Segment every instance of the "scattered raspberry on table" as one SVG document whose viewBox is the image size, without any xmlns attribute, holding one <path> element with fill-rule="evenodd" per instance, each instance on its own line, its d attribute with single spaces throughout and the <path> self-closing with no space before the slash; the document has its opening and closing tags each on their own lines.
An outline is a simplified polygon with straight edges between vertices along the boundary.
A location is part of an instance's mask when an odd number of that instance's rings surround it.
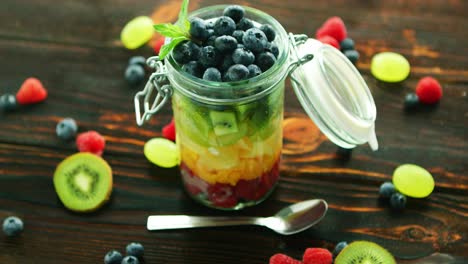
<svg viewBox="0 0 468 264">
<path fill-rule="evenodd" d="M 416 93 L 418 96 L 420 102 L 428 104 L 432 104 L 437 102 L 441 99 L 443 92 L 442 93 L 442 88 L 439 82 L 435 79 L 432 77 L 428 76 L 423 78 L 418 82 L 416 89 Z"/>
<path fill-rule="evenodd" d="M 30 104 L 38 103 L 46 99 L 48 94 L 42 83 L 36 78 L 31 77 L 31 78 L 26 79 L 20 88 L 16 95 L 16 99 L 18 103 L 23 105 Z"/>
<path fill-rule="evenodd" d="M 82 152 L 90 152 L 96 155 L 101 156 L 104 150 L 105 146 L 105 140 L 103 136 L 97 132 L 95 131 L 90 131 L 79 134 L 76 140 L 76 144 L 79 151 Z"/>
</svg>

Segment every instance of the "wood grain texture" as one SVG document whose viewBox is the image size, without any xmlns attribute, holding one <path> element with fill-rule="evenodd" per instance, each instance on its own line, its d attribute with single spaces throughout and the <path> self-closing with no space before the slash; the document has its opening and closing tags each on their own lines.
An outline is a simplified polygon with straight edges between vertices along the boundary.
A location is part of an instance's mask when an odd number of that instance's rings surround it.
<svg viewBox="0 0 468 264">
<path fill-rule="evenodd" d="M 219 212 L 196 204 L 182 190 L 178 170 L 158 168 L 148 163 L 142 154 L 142 146 L 148 139 L 161 135 L 161 127 L 171 119 L 172 111 L 168 105 L 144 127 L 136 127 L 133 110 L 133 94 L 143 87 L 131 88 L 124 82 L 123 75 L 128 58 L 133 55 L 151 56 L 150 46 L 133 51 L 124 50 L 119 42 L 120 31 L 125 22 L 137 15 L 151 15 L 156 22 L 174 21 L 178 11 L 179 1 L 171 0 L 144 1 L 30 0 L 2 0 L 0 7 L 0 93 L 15 93 L 26 77 L 35 76 L 41 79 L 49 91 L 49 98 L 43 103 L 19 109 L 11 114 L 0 113 L 0 220 L 9 215 L 19 215 L 25 222 L 25 232 L 17 238 L 7 238 L 0 233 L 0 263 L 101 263 L 106 252 L 113 248 L 123 251 L 126 244 L 137 240 L 145 245 L 145 263 L 267 263 L 270 256 L 280 251 L 299 259 L 306 247 L 326 247 L 331 250 L 336 242 L 362 239 L 375 241 L 388 249 L 401 260 L 426 256 L 438 252 L 460 256 L 460 261 L 468 261 L 468 151 L 466 131 L 468 126 L 468 41 L 465 37 L 467 1 L 364 1 L 350 0 L 314 1 L 298 0 L 294 1 L 252 0 L 236 2 L 263 10 L 277 18 L 288 31 L 312 35 L 326 18 L 336 14 L 343 18 L 361 56 L 357 66 L 370 88 L 377 106 L 378 116 L 376 126 L 380 149 L 374 153 L 366 146 L 357 147 L 349 160 L 339 159 L 336 148 L 306 116 L 288 83 L 285 98 L 284 144 L 280 181 L 273 195 L 261 205 L 238 212 Z M 114 189 L 110 202 L 97 212 L 90 214 L 77 214 L 66 211 L 53 190 L 52 175 L 58 162 L 76 151 L 73 141 L 65 144 L 55 137 L 55 125 L 62 117 L 74 117 L 80 125 L 80 131 L 97 130 L 105 136 L 107 145 L 104 157 L 114 170 Z M 302 233 L 291 236 L 281 236 L 260 227 L 237 227 L 149 232 L 144 228 L 148 214 L 237 215 L 268 216 L 289 203 L 312 198 L 325 198 L 330 207 L 327 217 L 318 225 Z M 402 163 L 415 163 L 428 169 L 436 180 L 435 192 L 427 199 L 410 199 L 404 213 L 393 213 L 385 203 L 378 199 L 378 186 L 384 181 L 390 180 L 393 170 Z M 374 53 L 388 50 L 399 52 L 409 59 L 412 69 L 410 77 L 402 83 L 391 85 L 378 82 L 370 74 L 370 61 Z M 405 113 L 402 108 L 404 94 L 413 90 L 419 78 L 426 75 L 436 76 L 444 88 L 444 98 L 437 106 L 425 108 L 413 113 Z M 191 1 L 190 10 L 223 2 L 211 0 Z"/>
</svg>

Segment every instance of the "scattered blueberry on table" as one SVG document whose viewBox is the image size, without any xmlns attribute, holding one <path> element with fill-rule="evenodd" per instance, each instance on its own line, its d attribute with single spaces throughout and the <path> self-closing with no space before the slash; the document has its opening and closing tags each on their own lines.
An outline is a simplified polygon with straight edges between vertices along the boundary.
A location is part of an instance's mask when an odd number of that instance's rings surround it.
<svg viewBox="0 0 468 264">
<path fill-rule="evenodd" d="M 77 124 L 75 120 L 71 118 L 67 118 L 63 119 L 57 124 L 56 129 L 56 133 L 59 138 L 65 141 L 71 140 L 75 137 L 78 130 L 78 128 Z"/>
<path fill-rule="evenodd" d="M 5 94 L 0 96 L 0 110 L 1 110 L 5 112 L 9 112 L 15 110 L 17 107 L 17 103 L 15 95 L 11 94 Z"/>
<path fill-rule="evenodd" d="M 3 232 L 8 236 L 14 236 L 18 235 L 23 231 L 24 225 L 22 220 L 18 217 L 14 216 L 10 216 L 10 217 L 5 218 L 3 222 Z"/>
<path fill-rule="evenodd" d="M 122 255 L 119 251 L 115 250 L 111 250 L 105 255 L 104 260 L 104 264 L 121 264 L 122 260 L 123 260 L 123 256 Z"/>
</svg>

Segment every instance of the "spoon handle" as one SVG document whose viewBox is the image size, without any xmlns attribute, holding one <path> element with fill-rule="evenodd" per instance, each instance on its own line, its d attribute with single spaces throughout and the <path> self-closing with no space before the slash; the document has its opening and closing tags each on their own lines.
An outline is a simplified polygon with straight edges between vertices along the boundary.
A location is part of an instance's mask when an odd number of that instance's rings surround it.
<svg viewBox="0 0 468 264">
<path fill-rule="evenodd" d="M 259 218 L 255 217 L 215 217 L 199 216 L 177 215 L 165 215 L 161 216 L 149 216 L 147 220 L 147 230 L 156 230 L 179 229 L 183 228 L 206 227 L 224 226 L 245 225 L 252 225 L 259 224 Z"/>
</svg>

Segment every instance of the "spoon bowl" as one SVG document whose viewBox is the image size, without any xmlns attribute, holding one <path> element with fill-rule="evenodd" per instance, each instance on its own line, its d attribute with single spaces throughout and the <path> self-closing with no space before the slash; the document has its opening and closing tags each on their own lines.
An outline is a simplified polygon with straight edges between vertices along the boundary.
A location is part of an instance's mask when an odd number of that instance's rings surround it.
<svg viewBox="0 0 468 264">
<path fill-rule="evenodd" d="M 203 227 L 233 226 L 238 225 L 257 225 L 264 226 L 282 235 L 291 235 L 305 230 L 321 221 L 326 214 L 328 207 L 327 203 L 322 199 L 314 199 L 300 202 L 287 206 L 274 215 L 269 217 L 215 217 L 199 216 L 177 215 L 157 215 L 149 216 L 147 220 L 147 230 L 162 230 L 188 228 Z"/>
</svg>

